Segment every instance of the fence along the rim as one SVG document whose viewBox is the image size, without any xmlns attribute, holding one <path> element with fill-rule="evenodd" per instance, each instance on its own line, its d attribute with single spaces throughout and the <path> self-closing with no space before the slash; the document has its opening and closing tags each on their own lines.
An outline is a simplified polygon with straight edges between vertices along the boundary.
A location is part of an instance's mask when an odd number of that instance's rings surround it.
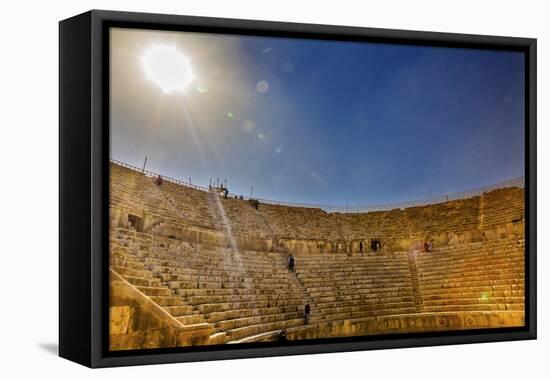
<svg viewBox="0 0 550 378">
<path fill-rule="evenodd" d="M 244 200 L 254 199 L 264 204 L 295 207 L 320 209 L 329 213 L 364 213 L 378 211 L 387 211 L 397 209 L 437 204 L 455 200 L 465 199 L 475 197 L 494 190 L 505 188 L 525 188 L 525 176 L 520 177 L 483 187 L 466 191 L 420 199 L 395 203 L 367 205 L 357 205 L 351 206 L 323 204 L 299 203 L 280 201 L 247 196 L 243 196 Z M 111 163 L 139 172 L 148 177 L 156 177 L 161 176 L 162 179 L 176 184 L 208 192 L 209 188 L 196 185 L 148 171 L 114 159 L 110 159 Z"/>
</svg>

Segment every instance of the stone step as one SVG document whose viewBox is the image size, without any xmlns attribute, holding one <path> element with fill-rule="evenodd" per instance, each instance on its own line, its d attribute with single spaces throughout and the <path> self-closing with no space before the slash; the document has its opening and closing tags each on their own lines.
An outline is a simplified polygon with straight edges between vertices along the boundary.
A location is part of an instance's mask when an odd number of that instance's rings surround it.
<svg viewBox="0 0 550 378">
<path fill-rule="evenodd" d="M 184 325 L 188 325 L 204 323 L 205 321 L 203 316 L 199 314 L 195 314 L 193 315 L 188 315 L 180 316 L 176 317 L 177 320 Z"/>
<path fill-rule="evenodd" d="M 225 332 L 217 332 L 213 334 L 212 334 L 209 339 L 209 344 L 212 345 L 223 344 L 227 342 L 227 337 Z"/>
<path fill-rule="evenodd" d="M 501 285 L 520 285 L 524 283 L 524 279 L 520 276 L 521 277 L 509 278 L 504 278 L 488 280 L 479 279 L 473 280 L 468 279 L 462 280 L 442 280 L 435 283 L 433 281 L 429 281 L 426 283 L 421 279 L 419 282 L 423 292 L 425 291 L 447 289 L 452 288 L 464 288 L 489 287 Z"/>
<path fill-rule="evenodd" d="M 260 289 L 273 289 L 286 290 L 297 284 L 293 281 L 290 281 L 282 283 L 265 283 L 261 281 L 252 283 L 248 282 L 214 282 L 174 281 L 166 281 L 165 283 L 172 289 L 243 289 L 250 289 L 254 287 Z"/>
<path fill-rule="evenodd" d="M 226 331 L 228 341 L 232 341 L 242 339 L 249 336 L 282 329 L 293 327 L 304 324 L 304 319 L 292 319 L 292 320 L 252 325 Z"/>
<path fill-rule="evenodd" d="M 162 287 L 156 287 L 138 286 L 134 286 L 143 293 L 148 296 L 170 296 L 172 295 L 172 291 L 170 289 Z"/>
<path fill-rule="evenodd" d="M 522 310 L 525 308 L 523 304 L 515 303 L 510 304 L 488 304 L 466 305 L 456 305 L 434 306 L 428 306 L 424 305 L 424 312 L 438 312 L 461 311 L 461 312 L 468 311 L 504 311 L 511 310 L 515 311 Z"/>
<path fill-rule="evenodd" d="M 448 293 L 463 293 L 467 289 L 474 292 L 501 292 L 505 293 L 524 292 L 525 287 L 524 283 L 518 284 L 500 283 L 491 285 L 491 283 L 485 282 L 480 282 L 469 285 L 466 283 L 463 285 L 459 284 L 449 285 L 443 285 L 423 286 L 422 291 L 423 295 L 436 295 L 443 292 Z"/>
<path fill-rule="evenodd" d="M 524 297 L 524 291 L 499 291 L 485 290 L 487 291 L 479 290 L 476 291 L 469 290 L 461 292 L 448 292 L 442 291 L 438 293 L 423 294 L 423 301 L 443 300 L 447 299 L 449 300 L 469 298 L 483 298 L 491 296 L 498 297 Z"/>
<path fill-rule="evenodd" d="M 278 333 L 279 335 L 280 330 L 276 330 L 274 331 L 270 331 L 255 335 L 251 336 L 245 337 L 241 339 L 230 341 L 229 344 L 233 344 L 246 343 L 266 341 L 277 341 Z M 225 337 L 225 333 L 223 333 L 224 335 Z"/>
<path fill-rule="evenodd" d="M 176 289 L 177 294 L 185 298 L 198 296 L 199 297 L 213 296 L 217 297 L 222 296 L 231 296 L 254 295 L 276 295 L 278 296 L 282 294 L 291 295 L 302 295 L 303 291 L 298 287 L 293 287 L 289 286 L 283 293 L 280 288 L 267 288 L 257 289 L 239 288 L 217 289 L 198 289 L 194 288 L 190 289 Z"/>
<path fill-rule="evenodd" d="M 216 330 L 228 332 L 233 329 L 236 329 L 252 325 L 270 323 L 289 320 L 294 319 L 303 318 L 303 314 L 295 313 L 282 313 L 269 315 L 259 316 L 245 317 L 236 319 L 220 321 L 215 324 Z"/>
<path fill-rule="evenodd" d="M 404 300 L 413 300 L 414 296 L 412 290 L 412 288 L 408 288 L 408 290 L 406 293 L 394 292 L 388 292 L 382 297 L 379 293 L 361 294 L 357 293 L 344 295 L 333 295 L 329 294 L 324 296 L 312 296 L 314 302 L 320 306 L 324 303 L 348 301 L 351 300 L 360 300 L 371 301 L 388 302 Z"/>
<path fill-rule="evenodd" d="M 316 295 L 318 293 L 324 294 L 330 291 L 339 292 L 358 291 L 368 293 L 374 292 L 379 293 L 399 291 L 404 291 L 412 290 L 411 286 L 410 279 L 404 279 L 400 281 L 386 283 L 382 283 L 367 281 L 352 281 L 348 283 L 330 283 L 329 281 L 325 281 L 325 285 L 313 286 L 304 283 L 307 288 L 306 290 L 312 295 Z"/>
<path fill-rule="evenodd" d="M 161 284 L 160 279 L 156 278 L 147 278 L 135 277 L 126 275 L 122 275 L 127 281 L 135 286 L 159 287 L 161 286 Z"/>
<path fill-rule="evenodd" d="M 265 308 L 242 309 L 208 313 L 204 315 L 207 320 L 212 323 L 218 322 L 226 320 L 231 320 L 241 318 L 245 318 L 253 316 L 261 316 L 277 314 L 286 313 L 282 310 L 286 310 L 278 307 L 269 307 Z M 299 306 L 292 306 L 288 308 L 289 312 L 297 312 Z"/>
<path fill-rule="evenodd" d="M 250 275 L 244 274 L 237 276 L 231 276 L 223 277 L 225 276 L 202 275 L 178 275 L 176 280 L 173 280 L 161 273 L 160 276 L 164 281 L 181 281 L 188 282 L 190 281 L 199 283 L 202 282 L 219 282 L 236 283 L 234 282 L 251 283 L 260 282 L 264 284 L 278 284 L 282 282 L 286 282 L 290 279 L 289 275 L 284 276 L 280 279 L 264 278 L 257 278 Z"/>
<path fill-rule="evenodd" d="M 169 269 L 153 269 L 158 272 L 159 272 L 162 279 L 166 281 L 186 281 L 190 280 L 201 281 L 229 281 L 227 282 L 236 281 L 241 281 L 245 276 L 247 279 L 247 283 L 255 280 L 261 280 L 267 282 L 275 282 L 286 281 L 290 279 L 290 274 L 285 272 L 276 274 L 268 273 L 265 274 L 259 271 L 252 274 L 243 271 L 237 272 L 216 273 L 205 271 L 190 271 L 187 273 L 182 273 L 181 271 Z"/>
<path fill-rule="evenodd" d="M 213 303 L 199 304 L 195 306 L 200 310 L 201 313 L 206 314 L 213 312 L 218 312 L 234 310 L 245 309 L 274 308 L 278 308 L 284 311 L 291 310 L 295 308 L 301 308 L 304 304 L 302 300 L 288 300 L 284 301 L 275 302 L 264 301 L 242 302 L 218 303 Z"/>
<path fill-rule="evenodd" d="M 162 307 L 175 306 L 179 306 L 184 305 L 184 304 L 182 299 L 178 297 L 164 296 L 149 296 L 152 300 L 160 306 Z"/>
<path fill-rule="evenodd" d="M 154 278 L 152 273 L 151 271 L 141 270 L 137 270 L 129 268 L 123 267 L 118 267 L 116 266 L 112 268 L 118 273 L 123 276 L 128 276 L 152 279 Z"/>
<path fill-rule="evenodd" d="M 347 285 L 355 283 L 372 283 L 374 282 L 382 284 L 388 284 L 406 280 L 410 278 L 409 272 L 389 277 L 383 275 L 361 274 L 349 274 L 343 277 L 331 276 L 321 277 L 299 276 L 300 281 L 308 286 L 325 285 L 328 283 L 341 284 Z"/>
<path fill-rule="evenodd" d="M 417 313 L 416 308 L 413 303 L 411 306 L 407 307 L 392 309 L 382 309 L 374 311 L 370 310 L 362 311 L 336 311 L 329 313 L 325 313 L 320 316 L 322 321 L 331 321 L 362 318 L 379 316 L 396 315 Z"/>
<path fill-rule="evenodd" d="M 199 312 L 195 310 L 194 311 L 193 306 L 187 305 L 176 305 L 172 306 L 164 306 L 163 308 L 169 313 L 173 316 L 176 317 L 191 315 L 195 315 Z"/>
<path fill-rule="evenodd" d="M 286 302 L 292 300 L 302 300 L 301 296 L 296 294 L 292 295 L 291 293 L 277 293 L 279 294 L 245 295 L 236 295 L 214 296 L 196 296 L 188 297 L 187 300 L 190 304 L 195 305 L 205 304 L 245 302 L 265 301 L 270 302 Z"/>
<path fill-rule="evenodd" d="M 331 311 L 335 308 L 339 308 L 347 311 L 356 308 L 362 307 L 370 309 L 399 308 L 408 307 L 414 303 L 414 296 L 403 298 L 396 298 L 392 301 L 377 301 L 361 299 L 337 300 L 330 302 L 316 303 L 315 307 L 318 312 L 322 313 Z"/>
<path fill-rule="evenodd" d="M 457 305 L 466 305 L 489 304 L 508 304 L 517 303 L 521 304 L 525 303 L 525 299 L 523 296 L 519 297 L 495 297 L 488 295 L 482 295 L 482 296 L 471 298 L 440 299 L 438 300 L 424 300 L 424 304 L 427 306 L 434 306 Z"/>
</svg>

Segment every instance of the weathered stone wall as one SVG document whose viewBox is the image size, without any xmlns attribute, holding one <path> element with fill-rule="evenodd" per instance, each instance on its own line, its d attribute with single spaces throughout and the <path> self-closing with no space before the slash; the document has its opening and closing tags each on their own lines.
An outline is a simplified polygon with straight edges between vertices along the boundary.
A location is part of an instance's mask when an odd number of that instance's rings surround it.
<svg viewBox="0 0 550 378">
<path fill-rule="evenodd" d="M 476 329 L 504 327 L 517 327 L 524 326 L 524 313 L 520 311 L 504 311 L 500 312 L 467 312 L 424 314 L 406 314 L 327 322 L 305 326 L 292 328 L 287 331 L 287 338 L 293 340 L 374 335 L 384 334 L 428 332 L 435 331 Z"/>
<path fill-rule="evenodd" d="M 333 241 L 319 240 L 288 239 L 278 239 L 278 247 L 293 253 L 300 254 L 336 253 L 342 253 L 346 252 L 347 245 L 346 241 L 342 240 Z"/>
<path fill-rule="evenodd" d="M 394 239 L 390 241 L 381 238 L 383 252 L 408 250 L 413 245 L 423 242 L 428 239 L 431 241 L 434 248 L 450 245 L 484 241 L 513 237 L 523 237 L 525 233 L 525 224 L 522 222 L 517 222 L 494 226 L 493 228 L 477 229 L 459 232 L 435 232 L 423 237 L 416 236 Z M 327 253 L 337 253 L 358 254 L 362 252 L 366 253 L 370 251 L 370 239 L 340 240 L 333 241 L 304 239 L 293 239 L 283 238 L 278 240 L 276 245 L 282 250 L 301 255 Z M 255 250 L 264 250 L 271 247 L 273 243 L 269 241 L 250 243 L 255 247 L 264 247 Z M 359 244 L 362 243 L 362 251 Z"/>
</svg>

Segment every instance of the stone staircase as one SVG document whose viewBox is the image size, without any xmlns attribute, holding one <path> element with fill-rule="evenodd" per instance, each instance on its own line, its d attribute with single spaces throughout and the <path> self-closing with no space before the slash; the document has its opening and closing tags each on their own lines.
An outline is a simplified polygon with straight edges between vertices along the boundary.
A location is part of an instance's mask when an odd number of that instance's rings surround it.
<svg viewBox="0 0 550 378">
<path fill-rule="evenodd" d="M 412 249 L 408 251 L 408 261 L 411 278 L 413 293 L 416 312 L 423 312 L 423 300 L 420 286 L 419 282 L 417 269 L 416 264 L 416 256 L 417 250 Z"/>
<path fill-rule="evenodd" d="M 302 284 L 306 289 L 313 302 L 311 323 L 344 319 L 358 318 L 378 314 L 394 314 L 414 312 L 415 310 L 408 263 L 403 252 L 392 257 L 379 254 L 368 254 L 364 256 L 355 256 L 351 257 L 344 254 L 333 254 L 307 255 L 297 259 L 297 274 Z"/>
</svg>

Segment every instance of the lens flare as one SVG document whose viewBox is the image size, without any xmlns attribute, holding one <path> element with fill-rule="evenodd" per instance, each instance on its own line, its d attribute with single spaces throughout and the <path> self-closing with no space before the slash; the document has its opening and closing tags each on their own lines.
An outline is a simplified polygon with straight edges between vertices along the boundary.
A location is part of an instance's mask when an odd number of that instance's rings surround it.
<svg viewBox="0 0 550 378">
<path fill-rule="evenodd" d="M 208 93 L 209 89 L 207 84 L 203 82 L 198 82 L 195 86 L 196 91 L 203 94 L 206 93 Z"/>
<path fill-rule="evenodd" d="M 258 82 L 256 86 L 258 92 L 264 94 L 262 93 L 266 93 L 269 89 L 269 85 L 267 81 L 263 80 L 262 80 Z"/>
<path fill-rule="evenodd" d="M 242 127 L 244 131 L 248 133 L 254 130 L 255 126 L 254 122 L 250 120 L 246 120 L 243 124 Z"/>
<path fill-rule="evenodd" d="M 148 78 L 161 88 L 164 92 L 168 94 L 173 92 L 184 91 L 194 79 L 194 75 L 188 58 L 179 51 L 173 46 L 164 46 L 161 45 L 153 47 L 146 51 L 142 59 L 145 72 Z"/>
</svg>

